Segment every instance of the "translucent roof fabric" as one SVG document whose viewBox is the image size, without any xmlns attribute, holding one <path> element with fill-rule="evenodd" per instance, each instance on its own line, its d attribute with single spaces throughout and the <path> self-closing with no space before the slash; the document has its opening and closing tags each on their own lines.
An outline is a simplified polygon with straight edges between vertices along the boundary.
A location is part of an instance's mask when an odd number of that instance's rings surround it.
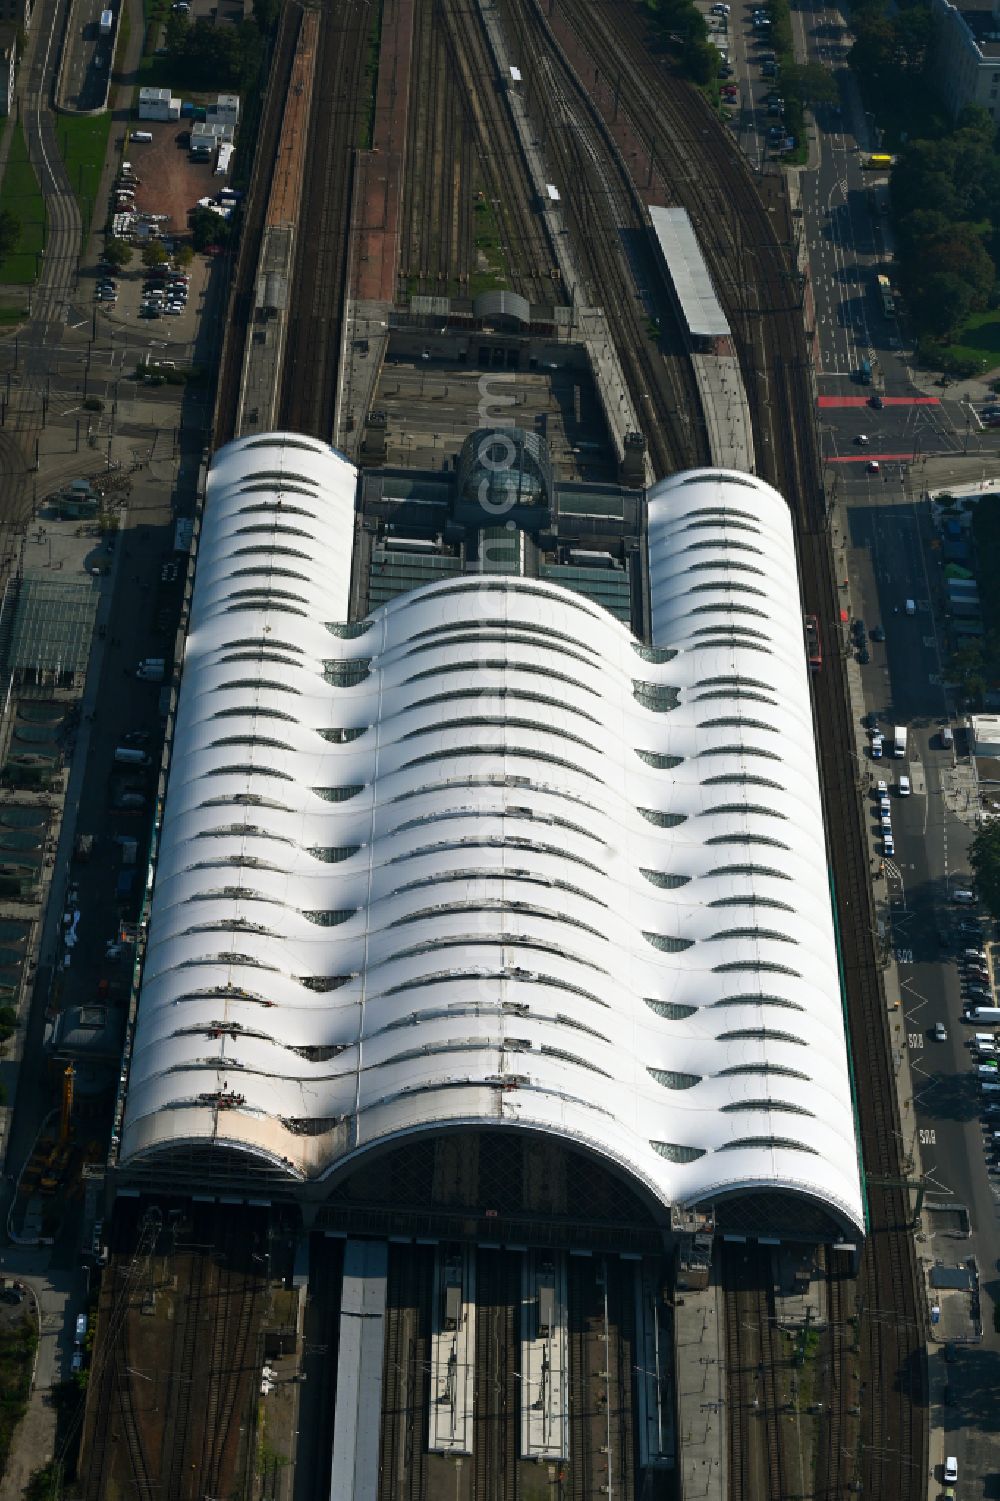
<svg viewBox="0 0 1000 1501">
<path fill-rule="evenodd" d="M 303 498 L 302 614 L 292 620 L 280 599 L 239 602 L 232 553 L 253 453 L 244 439 L 219 453 L 210 480 L 128 1088 L 122 1162 L 214 1140 L 296 1179 L 322 1178 L 374 1144 L 444 1125 L 499 1124 L 549 1132 L 615 1163 L 665 1204 L 694 1203 L 743 1189 L 782 1187 L 822 1202 L 845 1228 L 863 1224 L 792 535 L 781 496 L 748 476 L 680 475 L 650 493 L 648 548 L 655 647 L 644 647 L 599 606 L 547 582 L 503 575 L 443 580 L 394 599 L 363 622 L 346 627 L 354 471 L 329 449 L 314 458 L 321 502 Z"/>
</svg>

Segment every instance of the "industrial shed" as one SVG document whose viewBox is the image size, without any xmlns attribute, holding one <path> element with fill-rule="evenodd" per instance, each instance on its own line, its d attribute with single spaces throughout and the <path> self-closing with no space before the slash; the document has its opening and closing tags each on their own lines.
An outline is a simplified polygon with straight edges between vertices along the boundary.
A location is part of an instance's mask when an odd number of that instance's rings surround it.
<svg viewBox="0 0 1000 1501">
<path fill-rule="evenodd" d="M 364 621 L 347 621 L 356 473 L 340 454 L 307 437 L 279 434 L 241 439 L 221 451 L 211 469 L 121 1141 L 122 1173 L 185 1165 L 192 1177 L 223 1161 L 271 1183 L 322 1196 L 372 1156 L 415 1141 L 477 1131 L 561 1143 L 629 1185 L 654 1212 L 776 1192 L 817 1208 L 846 1233 L 863 1222 L 850 1089 L 790 519 L 781 496 L 753 476 L 702 471 L 664 481 L 649 494 L 648 548 L 653 642 L 643 644 L 602 608 L 549 582 L 509 575 L 450 577 L 389 600 Z"/>
</svg>

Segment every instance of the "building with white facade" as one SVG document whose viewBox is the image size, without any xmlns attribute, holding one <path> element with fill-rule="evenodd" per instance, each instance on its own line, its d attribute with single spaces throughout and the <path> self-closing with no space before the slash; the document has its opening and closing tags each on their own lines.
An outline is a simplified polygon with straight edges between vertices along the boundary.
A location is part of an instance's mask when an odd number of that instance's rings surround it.
<svg viewBox="0 0 1000 1501">
<path fill-rule="evenodd" d="M 648 644 L 591 599 L 517 572 L 442 577 L 349 620 L 357 472 L 339 453 L 306 436 L 276 434 L 237 440 L 217 454 L 210 472 L 118 1156 L 123 1178 L 225 1171 L 317 1201 L 374 1163 L 389 1196 L 388 1153 L 488 1133 L 493 1141 L 564 1147 L 633 1190 L 652 1215 L 777 1195 L 847 1234 L 863 1226 L 853 1112 L 791 524 L 783 498 L 753 475 L 699 471 L 662 481 L 647 496 Z"/>
</svg>

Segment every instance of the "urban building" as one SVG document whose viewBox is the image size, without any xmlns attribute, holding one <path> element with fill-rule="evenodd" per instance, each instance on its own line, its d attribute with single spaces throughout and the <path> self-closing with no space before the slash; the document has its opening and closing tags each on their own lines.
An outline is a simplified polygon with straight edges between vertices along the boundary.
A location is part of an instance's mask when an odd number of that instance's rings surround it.
<svg viewBox="0 0 1000 1501">
<path fill-rule="evenodd" d="M 932 13 L 935 24 L 934 54 L 935 74 L 939 88 L 954 117 L 967 107 L 975 104 L 988 112 L 994 121 L 1000 123 L 1000 2 L 991 7 L 952 3 L 948 0 L 932 0 Z"/>
<path fill-rule="evenodd" d="M 472 434 L 431 522 L 412 487 L 401 499 L 319 440 L 286 433 L 241 438 L 216 454 L 209 475 L 138 1000 L 115 1156 L 119 1180 L 285 1197 L 350 1230 L 483 1201 L 485 1180 L 501 1217 L 524 1226 L 541 1201 L 531 1153 L 548 1153 L 543 1201 L 553 1215 L 586 1220 L 604 1201 L 618 1224 L 669 1228 L 673 1214 L 710 1210 L 719 1226 L 835 1239 L 863 1228 L 856 1142 L 791 520 L 783 498 L 753 475 L 705 470 L 673 476 L 647 493 L 556 494 L 543 438 L 509 428 Z M 584 530 L 565 556 L 557 530 L 574 515 Z M 388 569 L 396 582 L 372 601 Z"/>
</svg>

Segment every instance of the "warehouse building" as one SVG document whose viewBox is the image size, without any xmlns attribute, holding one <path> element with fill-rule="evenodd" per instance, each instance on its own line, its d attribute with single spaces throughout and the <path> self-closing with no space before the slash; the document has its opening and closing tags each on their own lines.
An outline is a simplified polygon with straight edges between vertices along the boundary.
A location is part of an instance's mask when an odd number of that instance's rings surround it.
<svg viewBox="0 0 1000 1501">
<path fill-rule="evenodd" d="M 119 1184 L 201 1187 L 300 1202 L 313 1223 L 382 1231 L 402 1223 L 454 1226 L 486 1212 L 524 1240 L 562 1220 L 580 1240 L 595 1223 L 650 1244 L 688 1211 L 710 1211 L 721 1229 L 835 1239 L 863 1227 L 853 1112 L 791 524 L 783 498 L 750 474 L 698 470 L 658 483 L 645 498 L 641 582 L 648 640 L 602 605 L 578 565 L 569 587 L 526 571 L 528 512 L 552 519 L 544 451 L 507 433 L 481 434 L 459 465 L 465 507 L 480 482 L 486 498 L 469 571 L 440 573 L 350 619 L 358 475 L 342 455 L 308 436 L 276 434 L 238 439 L 215 456 L 209 479 L 116 1163 Z M 519 475 L 496 482 L 501 446 Z"/>
</svg>

